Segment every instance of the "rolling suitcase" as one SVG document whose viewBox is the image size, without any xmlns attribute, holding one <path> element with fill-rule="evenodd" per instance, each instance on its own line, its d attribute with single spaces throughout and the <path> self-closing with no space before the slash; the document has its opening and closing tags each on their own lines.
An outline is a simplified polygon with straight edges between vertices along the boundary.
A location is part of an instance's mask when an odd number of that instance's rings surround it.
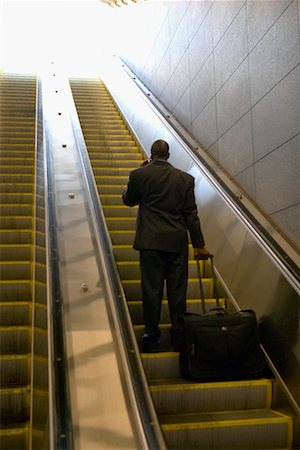
<svg viewBox="0 0 300 450">
<path fill-rule="evenodd" d="M 256 316 L 254 310 L 243 310 L 229 314 L 225 309 L 220 307 L 213 262 L 211 257 L 211 268 L 214 284 L 217 307 L 206 312 L 199 261 L 197 258 L 197 266 L 199 279 L 202 308 L 202 314 L 186 313 L 183 319 L 184 343 L 179 356 L 180 368 L 182 377 L 189 380 L 202 381 L 208 381 L 236 379 L 259 375 L 264 369 L 265 364 L 263 354 L 260 346 Z"/>
</svg>

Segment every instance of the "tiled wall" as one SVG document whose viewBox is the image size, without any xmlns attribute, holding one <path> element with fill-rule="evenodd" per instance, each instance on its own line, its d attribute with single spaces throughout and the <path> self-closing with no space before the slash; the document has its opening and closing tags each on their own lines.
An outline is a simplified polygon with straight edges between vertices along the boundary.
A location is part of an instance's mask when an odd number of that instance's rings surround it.
<svg viewBox="0 0 300 450">
<path fill-rule="evenodd" d="M 124 32 L 124 46 L 121 55 L 134 72 L 238 183 L 260 208 L 283 232 L 296 247 L 300 246 L 300 0 L 214 0 L 168 1 L 150 0 L 130 9 L 123 8 L 123 22 L 127 28 Z M 134 21 L 129 31 L 128 20 Z"/>
</svg>

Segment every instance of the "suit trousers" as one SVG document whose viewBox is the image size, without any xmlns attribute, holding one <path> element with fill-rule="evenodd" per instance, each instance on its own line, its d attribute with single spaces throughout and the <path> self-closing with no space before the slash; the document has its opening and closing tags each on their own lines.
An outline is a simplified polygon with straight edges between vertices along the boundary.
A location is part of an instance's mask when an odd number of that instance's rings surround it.
<svg viewBox="0 0 300 450">
<path fill-rule="evenodd" d="M 180 332 L 182 325 L 181 319 L 186 310 L 186 295 L 188 275 L 188 248 L 184 254 L 153 250 L 140 250 L 141 286 L 142 291 L 143 311 L 145 327 L 145 332 L 151 337 L 156 338 L 160 336 L 159 326 L 164 287 L 165 281 L 168 302 L 171 320 L 171 337 L 175 337 Z"/>
</svg>

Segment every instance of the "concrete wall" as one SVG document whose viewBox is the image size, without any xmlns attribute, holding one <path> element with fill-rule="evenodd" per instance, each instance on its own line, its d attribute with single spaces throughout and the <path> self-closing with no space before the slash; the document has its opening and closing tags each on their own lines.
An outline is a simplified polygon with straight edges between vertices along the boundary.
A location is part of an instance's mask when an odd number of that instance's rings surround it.
<svg viewBox="0 0 300 450">
<path fill-rule="evenodd" d="M 300 0 L 229 0 L 149 1 L 122 9 L 119 13 L 122 20 L 122 46 L 120 54 L 132 70 L 220 164 L 258 206 L 296 247 L 300 246 Z"/>
</svg>

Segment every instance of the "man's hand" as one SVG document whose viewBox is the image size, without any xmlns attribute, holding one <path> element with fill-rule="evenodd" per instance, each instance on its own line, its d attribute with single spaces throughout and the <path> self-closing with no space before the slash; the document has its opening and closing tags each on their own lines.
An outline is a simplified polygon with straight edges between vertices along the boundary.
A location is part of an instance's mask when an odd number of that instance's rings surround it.
<svg viewBox="0 0 300 450">
<path fill-rule="evenodd" d="M 212 258 L 213 256 L 212 254 L 208 252 L 208 251 L 205 247 L 202 247 L 198 248 L 194 248 L 194 259 L 203 259 L 205 260 L 209 258 Z"/>
</svg>

